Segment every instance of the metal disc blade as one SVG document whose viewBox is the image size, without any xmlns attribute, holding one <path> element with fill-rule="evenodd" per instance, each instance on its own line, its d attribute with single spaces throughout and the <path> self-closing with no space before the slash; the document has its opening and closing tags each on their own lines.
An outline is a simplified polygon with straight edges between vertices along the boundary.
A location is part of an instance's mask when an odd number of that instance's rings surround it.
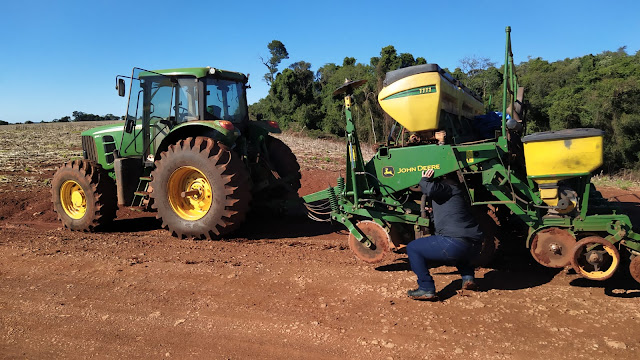
<svg viewBox="0 0 640 360">
<path fill-rule="evenodd" d="M 351 81 L 347 79 L 345 79 L 345 83 L 338 88 L 333 92 L 333 96 L 334 96 L 347 92 L 352 93 L 353 91 L 367 82 L 367 80 L 361 80 Z"/>
<path fill-rule="evenodd" d="M 389 251 L 390 236 L 384 228 L 373 221 L 365 220 L 357 223 L 356 225 L 365 236 L 372 244 L 371 248 L 367 248 L 364 243 L 360 242 L 351 234 L 349 236 L 349 246 L 356 256 L 363 261 L 369 263 L 379 263 Z"/>
</svg>

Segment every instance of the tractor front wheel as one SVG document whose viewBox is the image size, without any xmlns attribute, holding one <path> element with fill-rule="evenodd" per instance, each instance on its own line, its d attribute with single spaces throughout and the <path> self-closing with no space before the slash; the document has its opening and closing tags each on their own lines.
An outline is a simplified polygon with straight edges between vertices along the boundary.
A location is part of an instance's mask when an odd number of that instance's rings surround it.
<svg viewBox="0 0 640 360">
<path fill-rule="evenodd" d="M 55 210 L 65 227 L 75 231 L 92 231 L 99 227 L 112 221 L 116 216 L 117 207 L 114 182 L 100 166 L 87 160 L 75 160 L 65 164 L 57 170 L 52 180 L 52 200 Z"/>
<path fill-rule="evenodd" d="M 244 220 L 249 209 L 250 195 L 249 175 L 242 160 L 232 151 L 223 148 L 215 141 L 206 137 L 189 137 L 169 147 L 167 151 L 163 152 L 156 164 L 155 170 L 151 173 L 152 179 L 151 186 L 153 190 L 150 195 L 153 200 L 152 207 L 158 210 L 157 218 L 162 220 L 163 227 L 167 228 L 175 236 L 182 238 L 189 237 L 201 239 L 213 239 L 229 233 L 239 227 Z"/>
</svg>

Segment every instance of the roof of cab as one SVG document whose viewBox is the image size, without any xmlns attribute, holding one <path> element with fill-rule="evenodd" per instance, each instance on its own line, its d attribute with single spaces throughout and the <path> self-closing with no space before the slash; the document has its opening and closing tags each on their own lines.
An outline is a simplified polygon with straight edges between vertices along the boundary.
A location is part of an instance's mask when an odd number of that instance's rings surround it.
<svg viewBox="0 0 640 360">
<path fill-rule="evenodd" d="M 230 71 L 209 67 L 194 67 L 190 68 L 180 68 L 156 70 L 149 72 L 144 72 L 140 73 L 139 77 L 152 76 L 153 73 L 172 76 L 193 76 L 197 78 L 210 77 L 219 78 L 236 81 L 240 81 L 244 83 L 248 82 L 248 77 L 242 73 Z"/>
</svg>

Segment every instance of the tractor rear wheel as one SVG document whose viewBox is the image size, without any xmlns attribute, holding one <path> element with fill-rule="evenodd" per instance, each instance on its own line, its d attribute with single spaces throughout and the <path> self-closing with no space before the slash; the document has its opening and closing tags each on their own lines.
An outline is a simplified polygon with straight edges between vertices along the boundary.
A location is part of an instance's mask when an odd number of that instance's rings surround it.
<svg viewBox="0 0 640 360">
<path fill-rule="evenodd" d="M 301 174 L 299 165 L 296 157 L 288 146 L 279 139 L 269 136 L 266 143 L 271 163 L 279 177 L 286 180 L 286 184 L 290 186 L 290 190 L 295 193 L 301 188 Z"/>
<path fill-rule="evenodd" d="M 180 238 L 214 239 L 229 233 L 239 227 L 244 220 L 249 209 L 249 203 L 251 198 L 249 176 L 244 163 L 234 152 L 220 146 L 218 142 L 206 137 L 189 137 L 169 147 L 156 162 L 156 167 L 151 174 L 152 179 L 151 186 L 153 190 L 150 195 L 153 200 L 152 207 L 158 211 L 156 217 L 162 220 L 162 226 Z"/>
<path fill-rule="evenodd" d="M 117 205 L 115 183 L 100 166 L 88 160 L 75 160 L 66 163 L 56 171 L 52 180 L 52 201 L 56 212 L 66 228 L 76 231 L 92 231 L 99 227 L 112 221 L 116 216 Z"/>
</svg>

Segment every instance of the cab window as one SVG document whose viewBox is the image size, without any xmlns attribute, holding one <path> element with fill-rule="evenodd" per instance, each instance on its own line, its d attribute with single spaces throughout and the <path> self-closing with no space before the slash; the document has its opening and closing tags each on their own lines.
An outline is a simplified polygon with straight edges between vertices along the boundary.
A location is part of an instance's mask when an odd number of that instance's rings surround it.
<svg viewBox="0 0 640 360">
<path fill-rule="evenodd" d="M 206 81 L 207 88 L 206 93 L 206 110 L 205 119 L 220 120 L 227 120 L 236 123 L 243 123 L 247 117 L 247 110 L 244 84 L 237 82 L 226 80 L 208 78 Z"/>
<path fill-rule="evenodd" d="M 199 118 L 197 88 L 196 78 L 182 78 L 178 80 L 178 87 L 176 96 L 175 109 L 177 122 L 180 123 L 186 121 L 195 120 Z"/>
</svg>

